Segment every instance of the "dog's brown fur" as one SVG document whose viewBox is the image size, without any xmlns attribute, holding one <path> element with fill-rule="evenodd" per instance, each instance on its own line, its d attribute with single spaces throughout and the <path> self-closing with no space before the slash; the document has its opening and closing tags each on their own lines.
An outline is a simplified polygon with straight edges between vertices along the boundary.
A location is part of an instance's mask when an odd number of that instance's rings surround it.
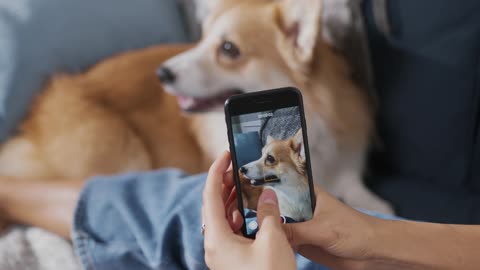
<svg viewBox="0 0 480 270">
<path fill-rule="evenodd" d="M 257 208 L 258 200 L 260 196 L 264 189 L 264 187 L 260 186 L 254 186 L 250 184 L 250 180 L 244 177 L 242 173 L 238 173 L 240 182 L 242 189 L 242 196 L 243 204 L 244 208 L 247 208 L 256 210 Z"/>
<path fill-rule="evenodd" d="M 190 132 L 191 120 L 180 114 L 175 98 L 164 92 L 155 74 L 155 70 L 163 61 L 191 47 L 187 45 L 157 47 L 125 53 L 102 62 L 85 73 L 72 76 L 61 75 L 53 78 L 46 88 L 35 102 L 28 117 L 21 126 L 18 135 L 2 147 L 0 158 L 1 174 L 27 178 L 59 179 L 66 178 L 85 178 L 97 174 L 109 174 L 135 170 L 145 170 L 164 167 L 177 167 L 192 173 L 204 171 L 210 162 L 203 154 Z"/>
<path fill-rule="evenodd" d="M 262 150 L 262 156 L 258 159 L 242 166 L 249 171 L 244 173 L 239 170 L 239 175 L 242 191 L 243 207 L 256 210 L 259 198 L 264 189 L 268 187 L 273 189 L 277 194 L 278 199 L 281 210 L 288 205 L 292 205 L 291 201 L 284 199 L 287 197 L 291 199 L 298 195 L 294 193 L 308 194 L 309 190 L 309 186 L 307 173 L 305 169 L 306 163 L 306 158 L 303 151 L 303 135 L 300 129 L 293 137 L 283 140 L 277 140 L 269 136 L 266 144 Z M 264 182 L 259 185 L 253 185 L 251 181 L 268 175 L 276 175 L 280 181 L 273 183 Z M 307 212 L 301 212 L 304 216 L 308 216 L 310 202 L 307 202 L 308 207 L 300 208 Z M 299 206 L 307 201 L 301 199 L 293 201 L 295 205 Z M 274 158 L 274 162 L 268 162 L 266 159 L 268 155 Z M 306 198 L 302 196 L 298 198 Z M 288 210 L 292 210 L 291 206 Z"/>
<path fill-rule="evenodd" d="M 211 0 L 213 9 L 204 26 L 205 36 L 198 46 L 168 61 L 165 65 L 175 72 L 178 78 L 176 84 L 164 86 L 172 94 L 206 98 L 232 88 L 255 91 L 292 85 L 300 89 L 303 93 L 308 124 L 312 165 L 315 180 L 335 196 L 342 197 L 349 205 L 390 213 L 390 206 L 371 192 L 363 185 L 361 177 L 363 171 L 365 156 L 373 126 L 372 112 L 369 107 L 368 96 L 352 82 L 350 70 L 346 60 L 320 38 L 321 0 L 284 0 L 280 1 L 230 0 Z M 69 178 L 84 179 L 96 174 L 107 174 L 174 166 L 193 173 L 205 170 L 211 159 L 227 148 L 224 115 L 215 110 L 203 115 L 182 116 L 173 97 L 164 94 L 154 71 L 166 59 L 187 49 L 167 46 L 128 53 L 106 60 L 84 74 L 55 77 L 34 105 L 29 117 L 22 126 L 19 134 L 4 145 L 0 152 L 0 175 L 28 178 L 58 179 Z M 220 50 L 224 38 L 235 42 L 242 52 L 242 57 L 228 58 Z"/>
</svg>

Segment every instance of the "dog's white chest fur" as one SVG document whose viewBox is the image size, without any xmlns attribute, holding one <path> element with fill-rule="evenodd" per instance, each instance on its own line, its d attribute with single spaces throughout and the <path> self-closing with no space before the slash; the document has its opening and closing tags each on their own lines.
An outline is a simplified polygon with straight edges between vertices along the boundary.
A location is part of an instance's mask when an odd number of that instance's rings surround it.
<svg viewBox="0 0 480 270">
<path fill-rule="evenodd" d="M 323 187 L 329 189 L 331 185 L 332 178 L 331 171 L 334 165 L 334 161 L 337 157 L 337 143 L 333 135 L 331 134 L 324 121 L 319 115 L 309 114 L 306 115 L 308 130 L 309 149 L 310 151 L 311 166 L 313 177 L 313 181 Z"/>
<path fill-rule="evenodd" d="M 308 185 L 281 185 L 273 186 L 265 187 L 274 190 L 278 198 L 280 213 L 285 216 L 293 219 L 297 221 L 303 221 L 311 219 L 312 215 L 310 196 L 308 188 Z"/>
<path fill-rule="evenodd" d="M 224 113 L 213 112 L 211 113 L 207 113 L 197 116 L 195 134 L 199 140 L 201 146 L 203 151 L 210 157 L 214 159 L 221 155 L 224 151 L 229 150 L 229 144 L 228 139 L 227 130 Z"/>
</svg>

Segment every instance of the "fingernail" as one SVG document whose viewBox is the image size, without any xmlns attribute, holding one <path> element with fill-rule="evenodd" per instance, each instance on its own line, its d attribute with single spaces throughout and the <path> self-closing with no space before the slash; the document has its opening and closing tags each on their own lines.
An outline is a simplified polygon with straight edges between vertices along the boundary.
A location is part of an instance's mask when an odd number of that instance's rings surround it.
<svg viewBox="0 0 480 270">
<path fill-rule="evenodd" d="M 277 205 L 277 198 L 276 194 L 273 190 L 269 189 L 267 189 L 263 191 L 259 199 L 259 201 L 265 204 L 276 205 Z"/>
</svg>

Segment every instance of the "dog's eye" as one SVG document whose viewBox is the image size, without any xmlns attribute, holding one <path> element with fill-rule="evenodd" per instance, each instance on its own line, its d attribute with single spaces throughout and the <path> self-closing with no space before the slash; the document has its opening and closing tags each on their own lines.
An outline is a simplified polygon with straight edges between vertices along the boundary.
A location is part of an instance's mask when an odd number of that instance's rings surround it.
<svg viewBox="0 0 480 270">
<path fill-rule="evenodd" d="M 237 58 L 240 56 L 240 51 L 239 49 L 233 42 L 229 41 L 223 41 L 220 48 L 220 52 L 224 55 L 232 59 L 236 59 Z"/>
<path fill-rule="evenodd" d="M 271 155 L 267 155 L 266 160 L 266 162 L 271 164 L 275 162 L 275 158 Z"/>
</svg>

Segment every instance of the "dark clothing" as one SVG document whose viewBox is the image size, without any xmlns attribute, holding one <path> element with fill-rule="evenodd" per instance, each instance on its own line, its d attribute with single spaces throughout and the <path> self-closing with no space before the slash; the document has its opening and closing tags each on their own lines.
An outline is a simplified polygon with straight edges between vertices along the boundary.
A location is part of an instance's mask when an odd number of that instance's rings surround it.
<svg viewBox="0 0 480 270">
<path fill-rule="evenodd" d="M 398 214 L 404 217 L 419 220 L 455 223 L 480 223 L 480 0 L 453 1 L 449 0 L 409 0 L 387 1 L 387 11 L 391 32 L 386 33 L 376 26 L 372 6 L 373 0 L 367 0 L 364 5 L 379 105 L 377 124 L 382 147 L 372 155 L 372 188 L 395 205 Z"/>
</svg>

